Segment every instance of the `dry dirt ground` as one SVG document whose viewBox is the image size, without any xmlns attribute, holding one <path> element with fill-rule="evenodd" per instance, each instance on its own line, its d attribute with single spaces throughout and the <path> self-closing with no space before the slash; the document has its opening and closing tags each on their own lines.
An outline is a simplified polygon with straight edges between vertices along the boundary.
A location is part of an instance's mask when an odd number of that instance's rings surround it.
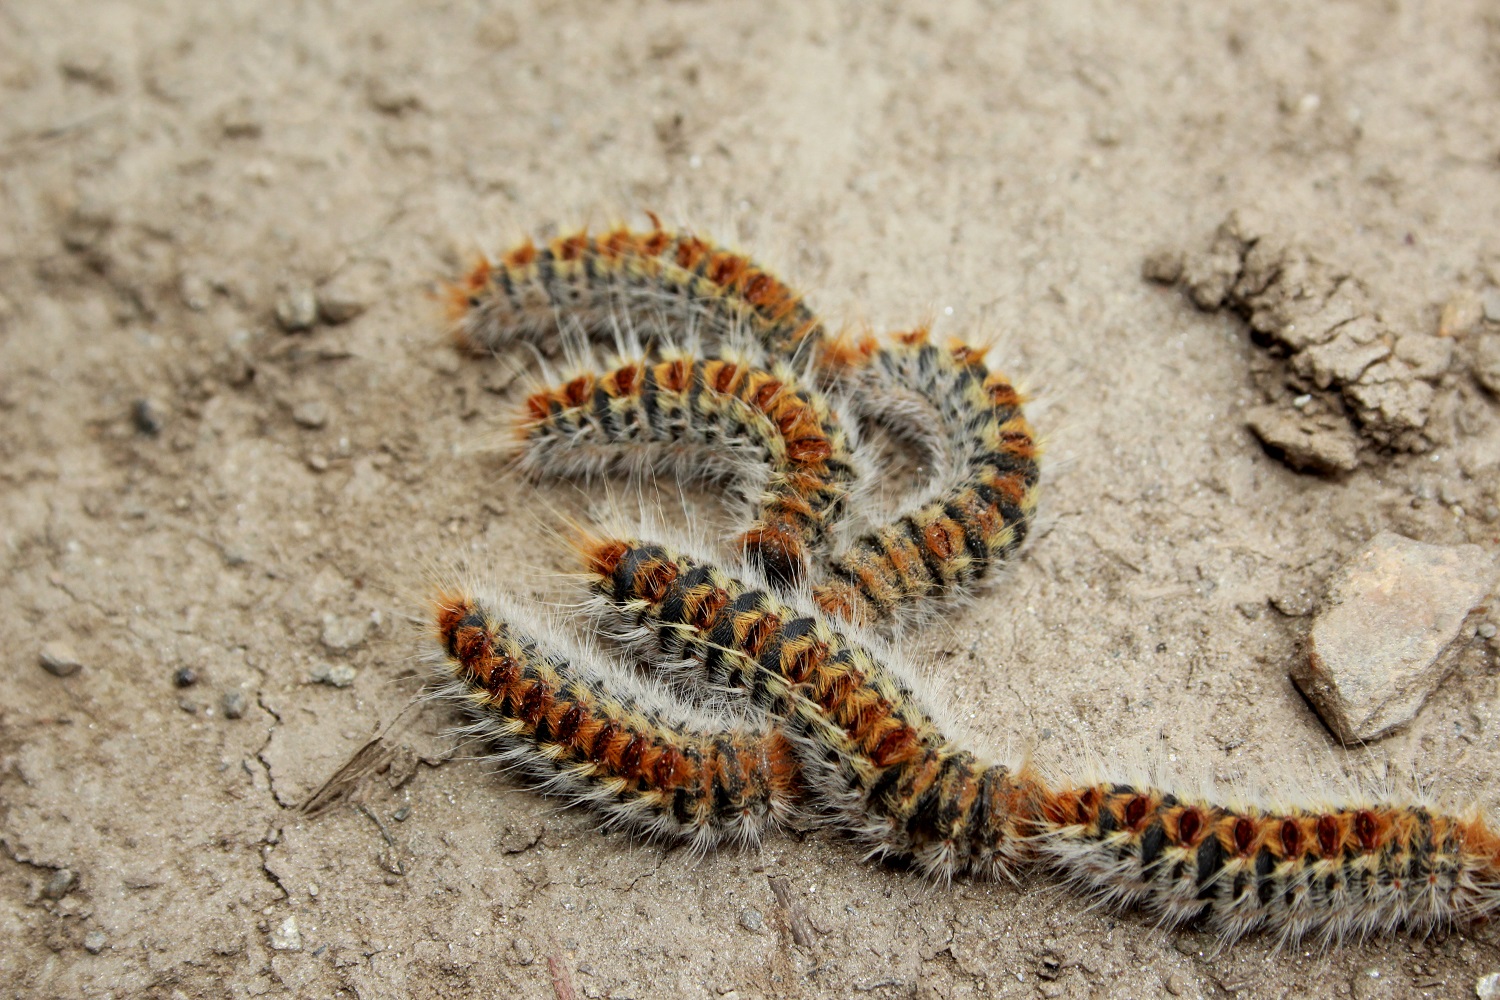
<svg viewBox="0 0 1500 1000">
<path fill-rule="evenodd" d="M 453 749 L 446 712 L 410 703 L 422 684 L 416 614 L 428 566 L 465 561 L 523 594 L 567 594 L 547 527 L 591 501 L 570 484 L 530 485 L 475 448 L 515 405 L 528 357 L 466 360 L 449 348 L 432 290 L 473 252 L 553 227 L 661 211 L 764 256 L 830 317 L 889 329 L 934 315 L 941 331 L 995 338 L 1002 366 L 1029 382 L 1048 443 L 1044 525 L 1013 571 L 970 608 L 909 641 L 989 741 L 1060 762 L 1084 748 L 1228 781 L 1330 780 L 1345 768 L 1413 767 L 1448 802 L 1500 812 L 1500 684 L 1493 647 L 1477 642 L 1409 729 L 1370 748 L 1341 749 L 1286 677 L 1310 611 L 1341 560 L 1382 527 L 1427 541 L 1500 546 L 1500 403 L 1477 387 L 1469 362 L 1500 276 L 1500 14 L 1488 3 L 735 3 L 37 2 L 0 4 L 0 630 L 0 986 L 11 997 L 1176 997 L 1473 996 L 1477 976 L 1500 970 L 1500 927 L 1319 950 L 1252 938 L 1220 953 L 1204 935 L 1098 909 L 1046 883 L 930 885 L 826 832 L 777 835 L 759 851 L 699 857 L 608 833 Z M 1452 335 L 1423 453 L 1363 452 L 1359 470 L 1328 478 L 1289 471 L 1244 428 L 1245 411 L 1268 400 L 1267 355 L 1232 313 L 1199 313 L 1180 291 L 1142 279 L 1143 260 L 1162 247 L 1198 252 L 1234 209 L 1362 280 L 1391 330 Z M 37 662 L 47 642 L 70 645 L 83 668 L 58 678 Z M 314 293 L 340 322 L 283 331 Z M 300 808 L 378 735 L 313 809 Z"/>
</svg>

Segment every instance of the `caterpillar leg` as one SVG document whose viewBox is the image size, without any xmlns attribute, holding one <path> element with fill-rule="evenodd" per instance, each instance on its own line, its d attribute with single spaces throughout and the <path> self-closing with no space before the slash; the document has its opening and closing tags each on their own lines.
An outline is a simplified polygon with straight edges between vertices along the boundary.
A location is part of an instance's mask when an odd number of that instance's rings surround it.
<svg viewBox="0 0 1500 1000">
<path fill-rule="evenodd" d="M 756 843 L 767 828 L 793 816 L 798 796 L 797 767 L 790 744 L 775 727 L 724 724 L 633 682 L 626 670 L 610 670 L 598 657 L 567 647 L 521 606 L 451 588 L 433 598 L 431 616 L 437 656 L 446 679 L 442 694 L 463 708 L 473 722 L 469 732 L 494 744 L 500 757 L 545 789 L 598 810 L 610 822 L 651 836 L 689 841 L 701 849 L 723 841 Z"/>
<path fill-rule="evenodd" d="M 523 466 L 534 473 L 586 476 L 610 469 L 727 473 L 744 489 L 749 526 L 734 544 L 771 579 L 788 586 L 805 577 L 810 555 L 826 548 L 831 531 L 847 512 L 850 491 L 857 476 L 856 458 L 841 423 L 822 395 L 806 388 L 782 365 L 767 371 L 730 358 L 699 358 L 668 350 L 659 359 L 631 361 L 601 374 L 584 373 L 563 384 L 531 395 L 518 428 Z"/>
<path fill-rule="evenodd" d="M 712 343 L 743 340 L 777 357 L 790 358 L 813 347 L 825 335 L 823 326 L 796 292 L 748 257 L 726 250 L 690 233 L 667 230 L 653 216 L 654 228 L 643 232 L 620 226 L 594 236 L 583 230 L 539 245 L 529 240 L 503 254 L 498 262 L 483 261 L 464 279 L 449 288 L 450 308 L 459 341 L 471 348 L 494 351 L 514 342 L 541 343 L 575 325 L 591 338 L 609 340 L 616 327 L 663 329 L 680 338 L 694 332 Z"/>
</svg>

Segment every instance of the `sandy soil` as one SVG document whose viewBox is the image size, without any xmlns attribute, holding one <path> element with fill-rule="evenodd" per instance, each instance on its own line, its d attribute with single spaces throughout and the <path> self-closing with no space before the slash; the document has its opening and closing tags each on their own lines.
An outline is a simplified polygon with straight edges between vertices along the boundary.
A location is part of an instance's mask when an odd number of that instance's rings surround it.
<svg viewBox="0 0 1500 1000">
<path fill-rule="evenodd" d="M 422 685 L 412 627 L 428 565 L 465 559 L 523 593 L 563 593 L 547 573 L 568 568 L 540 528 L 589 502 L 574 487 L 523 483 L 471 448 L 509 412 L 526 359 L 462 360 L 447 345 L 431 289 L 473 252 L 533 231 L 658 209 L 767 257 L 827 315 L 889 329 L 934 315 L 943 331 L 996 338 L 1005 367 L 1030 382 L 1049 444 L 1045 526 L 1007 580 L 912 644 L 990 741 L 1059 761 L 1086 748 L 1242 783 L 1409 763 L 1449 801 L 1500 812 L 1500 685 L 1493 647 L 1475 646 L 1409 729 L 1369 749 L 1340 749 L 1286 677 L 1309 613 L 1342 558 L 1382 527 L 1428 541 L 1499 544 L 1500 408 L 1465 369 L 1475 326 L 1436 385 L 1435 447 L 1421 454 L 1365 453 L 1360 470 L 1331 479 L 1290 472 L 1244 429 L 1243 412 L 1267 400 L 1267 357 L 1233 315 L 1199 313 L 1180 292 L 1142 280 L 1142 261 L 1161 247 L 1200 251 L 1230 210 L 1242 210 L 1364 281 L 1391 329 L 1431 333 L 1500 282 L 1500 19 L 1487 3 L 920 4 L 275 2 L 238 8 L 176 1 L 62 4 L 17 0 L 0 7 L 0 647 L 6 650 L 0 736 L 0 981 L 12 997 L 466 996 L 588 997 L 1472 996 L 1477 975 L 1500 970 L 1500 929 L 1375 941 L 1325 952 L 1252 938 L 1221 954 L 1204 935 L 1098 910 L 1043 883 L 929 885 L 827 833 L 778 836 L 758 852 L 705 856 L 633 843 L 452 752 L 445 712 L 409 704 Z M 288 335 L 274 318 L 314 294 L 357 317 Z M 37 665 L 44 643 L 71 645 L 84 667 L 61 679 Z M 299 808 L 377 735 L 382 736 L 309 811 Z M 343 666 L 356 672 L 346 688 L 313 681 Z"/>
</svg>

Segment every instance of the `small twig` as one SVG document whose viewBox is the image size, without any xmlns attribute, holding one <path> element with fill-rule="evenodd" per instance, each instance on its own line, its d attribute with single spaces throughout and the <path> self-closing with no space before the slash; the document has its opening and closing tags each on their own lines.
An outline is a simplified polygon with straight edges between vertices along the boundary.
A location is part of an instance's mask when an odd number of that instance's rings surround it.
<svg viewBox="0 0 1500 1000">
<path fill-rule="evenodd" d="M 378 817 L 362 803 L 357 805 L 357 809 L 369 818 L 378 828 L 388 846 L 395 846 L 396 840 L 383 823 Z"/>
<path fill-rule="evenodd" d="M 770 886 L 779 903 L 786 912 L 788 925 L 794 942 L 797 946 L 810 949 L 813 947 L 813 939 L 809 931 L 806 919 L 801 907 L 792 900 L 790 893 L 781 879 L 767 875 Z"/>
<path fill-rule="evenodd" d="M 558 954 L 554 953 L 548 956 L 547 961 L 556 1000 L 577 1000 L 577 995 L 573 987 L 565 965 Z"/>
</svg>

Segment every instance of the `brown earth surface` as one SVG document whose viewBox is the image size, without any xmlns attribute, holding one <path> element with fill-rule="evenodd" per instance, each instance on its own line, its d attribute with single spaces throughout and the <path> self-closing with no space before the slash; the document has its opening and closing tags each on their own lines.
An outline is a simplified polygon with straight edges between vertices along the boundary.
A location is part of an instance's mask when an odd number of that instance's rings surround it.
<svg viewBox="0 0 1500 1000">
<path fill-rule="evenodd" d="M 1085 751 L 1239 785 L 1335 782 L 1342 770 L 1414 769 L 1443 802 L 1500 813 L 1500 685 L 1494 643 L 1476 642 L 1411 726 L 1370 748 L 1340 748 L 1287 678 L 1309 615 L 1342 559 L 1384 527 L 1424 541 L 1500 547 L 1500 410 L 1469 359 L 1495 358 L 1500 284 L 1500 14 L 1488 3 L 1001 4 L 723 3 L 51 3 L 0 4 L 0 642 L 7 653 L 0 716 L 0 988 L 11 997 L 1352 997 L 1473 996 L 1478 976 L 1500 970 L 1500 928 L 1379 939 L 1326 950 L 1253 937 L 1221 952 L 1204 934 L 1098 908 L 1044 880 L 932 885 L 824 830 L 775 836 L 759 850 L 699 856 L 606 832 L 453 746 L 451 714 L 422 703 L 417 615 L 430 566 L 467 562 L 511 591 L 566 599 L 568 561 L 547 532 L 559 513 L 590 509 L 586 490 L 524 482 L 479 448 L 520 396 L 530 358 L 462 359 L 446 343 L 435 283 L 522 234 L 657 210 L 764 256 L 829 317 L 890 330 L 932 316 L 941 332 L 995 339 L 1001 365 L 1031 386 L 1034 422 L 1047 437 L 1044 523 L 1013 571 L 968 608 L 908 641 L 984 740 L 1063 765 Z M 1451 337 L 1419 453 L 1362 450 L 1355 471 L 1326 477 L 1291 472 L 1244 428 L 1247 410 L 1279 402 L 1279 368 L 1232 312 L 1206 313 L 1141 271 L 1163 249 L 1200 253 L 1232 210 L 1356 276 L 1385 329 Z M 47 642 L 70 646 L 83 668 L 60 678 L 38 665 Z M 290 335 L 277 323 L 319 303 L 335 322 Z"/>
</svg>

